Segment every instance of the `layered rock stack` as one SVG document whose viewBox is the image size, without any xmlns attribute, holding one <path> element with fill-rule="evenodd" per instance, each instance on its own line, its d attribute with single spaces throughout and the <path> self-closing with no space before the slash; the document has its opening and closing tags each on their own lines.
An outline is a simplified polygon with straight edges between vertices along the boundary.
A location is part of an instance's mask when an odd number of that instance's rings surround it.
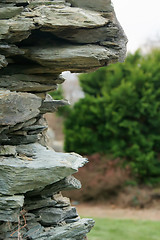
<svg viewBox="0 0 160 240">
<path fill-rule="evenodd" d="M 116 61 L 123 61 L 125 54 L 126 38 L 115 16 L 110 0 L 29 0 L 0 0 L 0 239 L 24 239 L 57 240 L 82 240 L 94 225 L 94 221 L 90 219 L 80 219 L 75 208 L 71 206 L 69 200 L 61 195 L 60 190 L 77 189 L 81 187 L 80 182 L 71 175 L 88 161 L 75 153 L 57 153 L 47 145 L 47 139 L 45 134 L 47 126 L 42 114 L 48 112 L 54 112 L 58 107 L 69 103 L 63 100 L 56 101 L 49 98 L 46 92 L 57 89 L 57 85 L 64 81 L 60 74 L 66 70 L 73 72 L 84 72 L 94 70 L 100 67 Z"/>
</svg>

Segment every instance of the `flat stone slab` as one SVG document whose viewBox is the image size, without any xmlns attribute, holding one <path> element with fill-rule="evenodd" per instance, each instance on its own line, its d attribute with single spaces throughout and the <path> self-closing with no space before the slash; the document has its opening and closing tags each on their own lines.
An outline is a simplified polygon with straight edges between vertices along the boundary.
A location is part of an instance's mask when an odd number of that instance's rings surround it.
<svg viewBox="0 0 160 240">
<path fill-rule="evenodd" d="M 24 196 L 22 195 L 15 195 L 13 196 L 6 196 L 0 197 L 0 210 L 6 210 L 10 208 L 14 209 L 22 207 L 24 202 Z"/>
<path fill-rule="evenodd" d="M 102 17 L 100 13 L 93 11 L 83 9 L 79 8 L 73 8 L 65 6 L 61 7 L 49 6 L 51 7 L 45 6 L 42 7 L 36 8 L 37 9 L 33 11 L 33 14 L 35 14 L 35 16 L 40 16 L 39 18 L 37 17 L 34 18 L 35 23 L 36 23 L 43 27 L 44 28 L 49 28 L 62 30 L 80 28 L 91 28 L 98 27 L 106 25 L 109 21 L 107 18 Z M 43 14 L 43 19 L 42 17 Z"/>
<path fill-rule="evenodd" d="M 20 213 L 19 213 L 21 208 L 22 208 L 24 202 L 24 198 L 23 194 L 22 196 L 17 195 L 15 196 L 10 196 L 12 197 L 6 196 L 0 197 L 0 221 L 11 222 L 18 222 L 18 217 Z"/>
<path fill-rule="evenodd" d="M 24 122 L 29 120 L 32 118 L 36 117 L 39 113 L 39 109 L 38 109 L 41 105 L 42 99 L 33 94 L 27 93 L 19 93 L 7 91 L 1 91 L 0 89 L 0 125 L 5 125 L 12 126 L 18 123 Z"/>
<path fill-rule="evenodd" d="M 111 51 L 111 50 L 101 46 L 93 45 L 87 44 L 89 45 L 72 45 L 68 44 L 66 45 L 54 46 L 48 45 L 50 46 L 44 46 L 43 49 L 39 46 L 33 47 L 28 47 L 26 50 L 26 55 L 28 59 L 31 59 L 45 67 L 49 67 L 55 69 L 55 72 L 71 71 L 72 72 L 83 72 L 87 70 L 96 68 L 104 66 L 111 62 L 116 61 L 117 61 L 117 57 L 114 51 Z"/>
<path fill-rule="evenodd" d="M 8 19 L 13 17 L 20 13 L 23 9 L 23 7 L 4 7 L 0 8 L 0 19 Z"/>
<path fill-rule="evenodd" d="M 48 150 L 44 147 L 37 143 L 34 144 L 22 145 L 17 146 L 17 153 L 21 156 L 23 153 L 23 158 L 18 156 L 16 157 L 0 157 L 0 193 L 3 194 L 10 195 L 24 193 L 35 190 L 40 191 L 48 185 L 52 184 L 68 176 L 69 176 L 78 171 L 78 168 L 83 166 L 87 161 L 86 159 L 77 154 L 67 153 L 57 153 L 51 150 Z"/>
<path fill-rule="evenodd" d="M 26 234 L 27 237 L 27 235 L 31 237 L 31 239 L 36 240 L 36 239 L 39 240 L 75 240 L 84 239 L 84 238 L 88 232 L 90 232 L 91 229 L 94 225 L 94 221 L 91 219 L 80 219 L 79 221 L 64 225 L 64 226 L 57 227 L 55 228 L 51 228 L 46 231 L 45 231 L 42 232 L 38 235 L 31 234 L 33 235 Z"/>
<path fill-rule="evenodd" d="M 35 212 L 35 215 L 40 218 L 40 223 L 44 226 L 52 226 L 57 225 L 62 222 L 68 219 L 73 219 L 78 217 L 78 215 L 75 207 L 57 208 L 53 207 L 49 207 L 47 208 L 43 208 Z"/>
</svg>

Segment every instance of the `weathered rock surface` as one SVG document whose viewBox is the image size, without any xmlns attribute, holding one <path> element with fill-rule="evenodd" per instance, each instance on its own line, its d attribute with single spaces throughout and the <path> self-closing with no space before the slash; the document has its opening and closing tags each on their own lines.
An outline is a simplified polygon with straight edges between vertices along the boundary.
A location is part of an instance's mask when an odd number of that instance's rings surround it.
<svg viewBox="0 0 160 240">
<path fill-rule="evenodd" d="M 35 215 L 40 218 L 40 223 L 44 226 L 53 226 L 57 225 L 62 222 L 69 219 L 73 219 L 73 220 L 78 217 L 78 215 L 75 208 L 74 207 L 58 208 L 50 207 L 46 207 L 48 208 L 43 208 L 35 212 Z"/>
<path fill-rule="evenodd" d="M 127 39 L 120 25 L 117 20 L 110 0 L 17 0 L 0 0 L 0 240 L 20 239 L 51 240 L 83 240 L 94 224 L 93 219 L 80 219 L 75 208 L 71 207 L 69 199 L 62 197 L 60 190 L 79 189 L 82 184 L 71 175 L 87 162 L 85 158 L 73 153 L 57 153 L 48 147 L 46 133 L 47 125 L 43 117 L 43 113 L 56 111 L 58 107 L 69 104 L 64 100 L 56 101 L 47 96 L 47 91 L 56 90 L 58 84 L 63 83 L 62 71 L 81 72 L 91 71 L 117 61 L 123 61 L 125 57 Z"/>
<path fill-rule="evenodd" d="M 14 222 L 18 222 L 18 218 L 19 214 L 20 211 L 23 206 L 24 202 L 24 198 L 23 194 L 22 196 L 15 195 L 17 196 L 10 196 L 12 197 L 6 196 L 0 197 L 0 221 L 2 221 L 9 222 L 7 221 Z"/>
<path fill-rule="evenodd" d="M 36 96 L 32 94 L 26 93 L 19 93 L 7 91 L 0 91 L 0 125 L 5 126 L 3 125 L 13 126 L 19 123 L 27 121 L 37 116 L 39 112 L 38 108 L 41 106 L 41 102 L 42 100 Z"/>
<path fill-rule="evenodd" d="M 14 157 L 0 157 L 0 171 L 4 173 L 0 177 L 0 193 L 6 195 L 12 195 L 20 193 L 25 193 L 29 191 L 40 191 L 46 187 L 48 183 L 52 184 L 57 182 L 62 179 L 78 171 L 78 168 L 83 166 L 87 160 L 76 154 L 58 153 L 51 150 L 48 150 L 44 147 L 37 143 L 33 144 L 19 145 L 16 150 L 18 155 Z M 58 189 L 54 192 L 56 192 L 62 189 Z M 62 187 L 63 190 L 63 184 Z"/>
<path fill-rule="evenodd" d="M 80 45 L 65 45 L 63 46 L 56 46 L 58 47 L 47 46 L 42 49 L 41 47 L 34 47 L 28 48 L 28 51 L 26 52 L 26 56 L 34 61 L 45 67 L 54 67 L 56 73 L 56 68 L 60 73 L 62 72 L 67 70 L 67 69 L 72 72 L 81 72 L 86 71 L 90 69 L 95 69 L 99 67 L 107 65 L 107 64 L 115 61 L 119 59 L 115 52 L 109 49 L 107 49 L 101 46 L 89 45 L 84 45 L 86 46 Z"/>
<path fill-rule="evenodd" d="M 54 84 L 58 83 L 58 76 L 62 71 L 69 70 L 73 72 L 82 72 L 97 68 L 119 60 L 123 60 L 125 56 L 126 37 L 117 20 L 110 0 L 90 1 L 78 0 L 58 1 L 4 1 L 0 9 L 0 38 L 1 39 L 0 48 L 0 67 L 8 66 L 6 70 L 2 71 L 2 78 L 0 75 L 0 87 L 16 91 L 45 92 L 55 89 Z M 45 81 L 42 76 L 37 76 L 37 74 L 47 74 Z M 43 80 L 37 81 L 38 77 Z M 19 69 L 19 62 L 21 65 L 21 69 Z M 57 77 L 53 77 L 56 73 Z M 22 74 L 19 76 L 16 74 Z"/>
<path fill-rule="evenodd" d="M 82 219 L 74 223 L 72 223 L 62 226 L 56 228 L 49 228 L 51 229 L 47 232 L 40 233 L 38 237 L 37 235 L 36 238 L 34 238 L 34 235 L 31 239 L 37 239 L 46 240 L 44 239 L 53 240 L 75 240 L 84 239 L 84 238 L 94 225 L 94 221 L 91 219 Z"/>
</svg>

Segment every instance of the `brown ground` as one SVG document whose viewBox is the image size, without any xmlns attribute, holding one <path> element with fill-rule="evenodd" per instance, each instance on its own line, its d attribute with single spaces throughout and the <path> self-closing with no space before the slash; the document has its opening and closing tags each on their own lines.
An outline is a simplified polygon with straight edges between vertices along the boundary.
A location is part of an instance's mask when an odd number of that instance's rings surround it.
<svg viewBox="0 0 160 240">
<path fill-rule="evenodd" d="M 123 209 L 114 207 L 116 206 L 110 205 L 112 206 L 104 205 L 99 205 L 85 204 L 81 204 L 76 206 L 77 210 L 79 215 L 85 217 L 95 217 L 104 218 L 123 219 L 130 219 L 147 220 L 160 221 L 160 210 L 152 209 L 137 209 L 127 208 Z"/>
</svg>

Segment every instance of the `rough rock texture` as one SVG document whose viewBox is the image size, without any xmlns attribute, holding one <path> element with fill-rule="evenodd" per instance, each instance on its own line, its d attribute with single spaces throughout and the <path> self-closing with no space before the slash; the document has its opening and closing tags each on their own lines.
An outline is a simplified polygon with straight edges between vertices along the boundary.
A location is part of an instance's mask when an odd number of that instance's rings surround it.
<svg viewBox="0 0 160 240">
<path fill-rule="evenodd" d="M 110 0 L 29 0 L 0 0 L 0 239 L 6 239 L 82 240 L 94 225 L 94 221 L 90 219 L 80 219 L 75 208 L 71 207 L 69 199 L 65 198 L 60 194 L 60 190 L 77 189 L 81 188 L 81 183 L 71 175 L 88 161 L 75 153 L 57 153 L 48 147 L 46 133 L 47 125 L 43 117 L 43 113 L 56 111 L 56 109 L 69 103 L 64 100 L 57 101 L 52 99 L 47 95 L 47 91 L 56 90 L 57 85 L 64 81 L 61 75 L 62 71 L 81 72 L 92 71 L 113 62 L 124 60 L 126 49 L 126 37 L 116 18 L 113 7 Z"/>
</svg>

